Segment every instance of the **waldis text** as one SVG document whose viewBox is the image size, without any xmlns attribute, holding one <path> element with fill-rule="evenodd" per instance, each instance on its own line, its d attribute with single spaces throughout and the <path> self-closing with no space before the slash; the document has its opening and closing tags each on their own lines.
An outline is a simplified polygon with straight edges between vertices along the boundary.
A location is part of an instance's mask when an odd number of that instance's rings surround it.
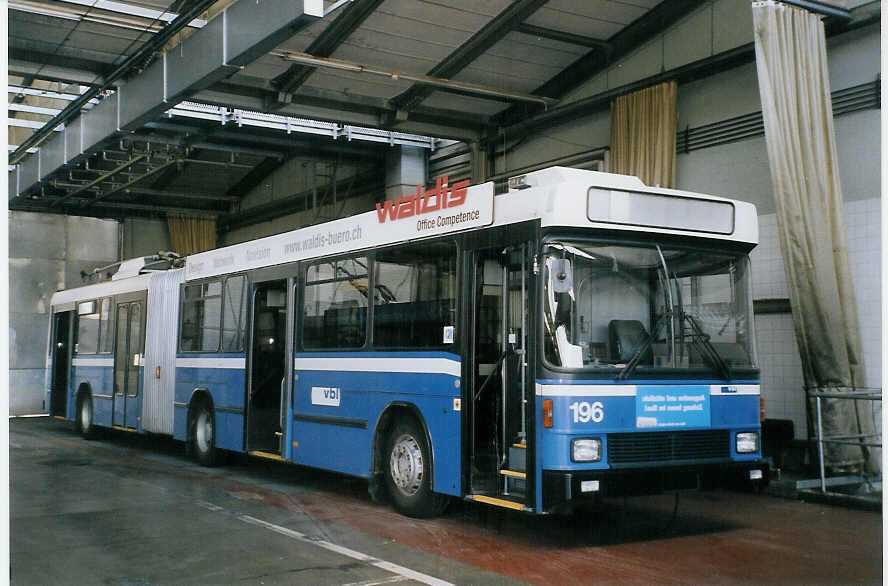
<svg viewBox="0 0 888 586">
<path fill-rule="evenodd" d="M 393 221 L 434 212 L 444 209 L 458 207 L 465 203 L 468 188 L 470 184 L 469 180 L 460 181 L 449 187 L 447 176 L 437 178 L 435 187 L 424 191 L 422 186 L 418 185 L 414 194 L 391 200 L 387 200 L 382 204 L 376 203 L 377 214 L 380 223 L 384 223 L 389 220 Z"/>
</svg>

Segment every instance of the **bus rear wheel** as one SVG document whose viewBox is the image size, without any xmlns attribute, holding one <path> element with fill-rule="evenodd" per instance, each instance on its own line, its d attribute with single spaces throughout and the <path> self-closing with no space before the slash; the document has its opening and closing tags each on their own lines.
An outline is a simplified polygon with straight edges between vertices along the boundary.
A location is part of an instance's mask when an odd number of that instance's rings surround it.
<svg viewBox="0 0 888 586">
<path fill-rule="evenodd" d="M 389 434 L 386 446 L 386 481 L 389 494 L 396 509 L 406 516 L 420 518 L 432 517 L 441 514 L 448 503 L 447 496 L 432 492 L 431 479 L 431 463 L 430 450 L 421 427 L 412 420 L 403 420 L 397 422 Z"/>
<path fill-rule="evenodd" d="M 196 459 L 201 465 L 209 467 L 215 466 L 217 462 L 217 451 L 215 447 L 215 429 L 214 418 L 212 410 L 203 402 L 196 406 L 191 425 L 191 443 Z"/>
<path fill-rule="evenodd" d="M 92 401 L 90 395 L 81 395 L 78 403 L 77 418 L 77 426 L 82 436 L 86 439 L 93 439 L 95 436 L 95 429 L 93 423 L 93 414 Z"/>
</svg>

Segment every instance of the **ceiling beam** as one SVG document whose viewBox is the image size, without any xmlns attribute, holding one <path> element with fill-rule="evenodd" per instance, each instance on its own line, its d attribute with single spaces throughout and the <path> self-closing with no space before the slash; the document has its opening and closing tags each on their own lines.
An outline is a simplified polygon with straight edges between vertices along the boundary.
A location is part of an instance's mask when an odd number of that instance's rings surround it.
<svg viewBox="0 0 888 586">
<path fill-rule="evenodd" d="M 13 96 L 11 104 L 21 104 L 25 97 L 25 93 L 18 93 Z M 24 76 L 22 81 L 22 85 L 27 87 L 32 85 L 35 80 L 33 76 Z M 10 111 L 8 115 L 9 118 L 15 118 L 18 113 L 14 111 Z"/>
<path fill-rule="evenodd" d="M 36 63 L 41 65 L 58 67 L 88 73 L 96 76 L 105 77 L 114 67 L 108 64 L 80 57 L 56 53 L 50 53 L 14 47 L 9 47 L 9 58 L 27 62 Z"/>
<path fill-rule="evenodd" d="M 64 123 L 78 115 L 81 109 L 90 99 L 94 98 L 103 90 L 112 88 L 110 84 L 129 74 L 133 67 L 141 66 L 161 49 L 196 16 L 213 4 L 215 0 L 199 0 L 192 5 L 189 10 L 181 14 L 145 43 L 113 71 L 105 77 L 105 81 L 102 86 L 92 88 L 71 103 L 62 112 L 47 123 L 46 128 L 33 133 L 10 157 L 9 161 L 13 164 L 18 163 L 25 155 L 26 149 L 37 145 L 44 140 L 56 125 Z M 194 44 L 193 40 L 196 34 L 184 41 L 179 45 Z"/>
<path fill-rule="evenodd" d="M 330 57 L 337 48 L 369 17 L 382 2 L 382 0 L 354 0 L 328 25 L 308 47 L 304 52 L 319 57 Z M 310 66 L 295 64 L 271 81 L 272 86 L 284 94 L 293 93 L 304 83 L 316 68 Z"/>
<path fill-rule="evenodd" d="M 514 0 L 511 4 L 429 71 L 427 76 L 442 78 L 451 78 L 474 61 L 545 4 L 547 0 Z M 435 89 L 429 86 L 415 85 L 393 99 L 394 105 L 400 110 L 410 110 L 432 94 Z M 545 93 L 534 92 L 534 94 L 545 96 Z"/>
<path fill-rule="evenodd" d="M 345 93 L 305 86 L 292 96 L 292 101 L 276 113 L 359 126 L 384 128 L 404 132 L 457 140 L 478 140 L 487 122 L 480 123 L 477 116 L 439 109 L 434 117 L 411 114 L 408 120 L 396 120 L 396 110 L 385 100 L 350 95 Z M 272 91 L 261 87 L 247 86 L 228 80 L 196 94 L 193 99 L 201 102 L 261 111 L 269 99 L 268 93 Z"/>
<path fill-rule="evenodd" d="M 203 208 L 160 206 L 149 204 L 143 204 L 123 202 L 98 202 L 91 208 L 72 208 L 79 205 L 85 200 L 79 199 L 71 201 L 61 208 L 50 208 L 46 206 L 45 200 L 24 199 L 10 203 L 9 210 L 26 211 L 54 214 L 67 214 L 75 213 L 79 216 L 120 219 L 135 216 L 161 216 L 170 213 L 177 213 L 208 216 L 217 216 L 221 212 Z M 73 206 L 70 210 L 67 205 Z"/>
<path fill-rule="evenodd" d="M 95 75 L 87 72 L 57 68 L 47 68 L 38 64 L 34 63 L 10 59 L 9 64 L 8 74 L 12 76 L 31 77 L 38 80 L 68 84 L 78 84 L 91 87 L 98 87 L 102 84 L 97 80 Z"/>
<path fill-rule="evenodd" d="M 528 24 L 522 23 L 516 27 L 515 31 L 525 34 L 537 37 L 549 39 L 580 46 L 610 50 L 611 46 L 608 41 L 590 37 Z"/>
<path fill-rule="evenodd" d="M 535 89 L 533 93 L 559 98 L 644 44 L 704 4 L 708 0 L 665 0 L 608 39 L 611 51 L 592 50 L 575 61 L 541 86 Z M 496 121 L 499 125 L 508 126 L 538 113 L 543 109 L 527 104 L 516 104 L 496 117 Z"/>
<path fill-rule="evenodd" d="M 194 0 L 176 19 L 165 27 L 105 78 L 103 86 L 91 89 L 73 101 L 58 115 L 22 143 L 9 159 L 14 164 L 22 160 L 18 195 L 25 195 L 43 180 L 68 163 L 66 151 L 67 136 L 56 137 L 36 154 L 36 160 L 25 151 L 47 138 L 50 130 L 59 124 L 73 120 L 74 125 L 90 130 L 81 134 L 81 150 L 89 150 L 120 131 L 134 130 L 168 109 L 170 103 L 176 103 L 218 80 L 228 77 L 324 15 L 322 2 L 294 2 L 290 0 L 265 0 L 257 4 L 252 0 L 239 0 L 225 8 L 221 15 L 183 40 L 175 50 L 164 52 L 146 68 L 140 69 L 195 17 L 212 4 L 215 0 Z M 81 113 L 82 105 L 125 76 L 130 76 L 126 83 L 87 113 Z"/>
</svg>

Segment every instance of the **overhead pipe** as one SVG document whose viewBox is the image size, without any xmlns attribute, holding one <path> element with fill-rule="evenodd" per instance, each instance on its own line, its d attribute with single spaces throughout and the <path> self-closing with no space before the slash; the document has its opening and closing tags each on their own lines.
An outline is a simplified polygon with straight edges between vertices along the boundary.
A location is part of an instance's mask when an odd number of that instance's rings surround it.
<svg viewBox="0 0 888 586">
<path fill-rule="evenodd" d="M 557 99 L 520 92 L 510 91 L 472 83 L 414 73 L 404 72 L 385 69 L 379 66 L 369 65 L 334 58 L 318 57 L 303 52 L 287 51 L 275 51 L 270 53 L 287 61 L 315 67 L 370 74 L 389 78 L 393 80 L 404 80 L 419 84 L 491 98 L 537 103 L 547 107 L 558 103 Z"/>
</svg>

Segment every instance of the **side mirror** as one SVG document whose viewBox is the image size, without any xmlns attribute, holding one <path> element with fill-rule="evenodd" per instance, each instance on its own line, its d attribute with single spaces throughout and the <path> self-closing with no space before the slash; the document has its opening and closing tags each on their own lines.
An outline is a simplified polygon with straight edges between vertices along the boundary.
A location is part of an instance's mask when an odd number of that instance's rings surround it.
<svg viewBox="0 0 888 586">
<path fill-rule="evenodd" d="M 553 259 L 550 270 L 551 270 L 552 285 L 555 293 L 568 293 L 573 289 L 572 268 L 569 259 Z"/>
</svg>

